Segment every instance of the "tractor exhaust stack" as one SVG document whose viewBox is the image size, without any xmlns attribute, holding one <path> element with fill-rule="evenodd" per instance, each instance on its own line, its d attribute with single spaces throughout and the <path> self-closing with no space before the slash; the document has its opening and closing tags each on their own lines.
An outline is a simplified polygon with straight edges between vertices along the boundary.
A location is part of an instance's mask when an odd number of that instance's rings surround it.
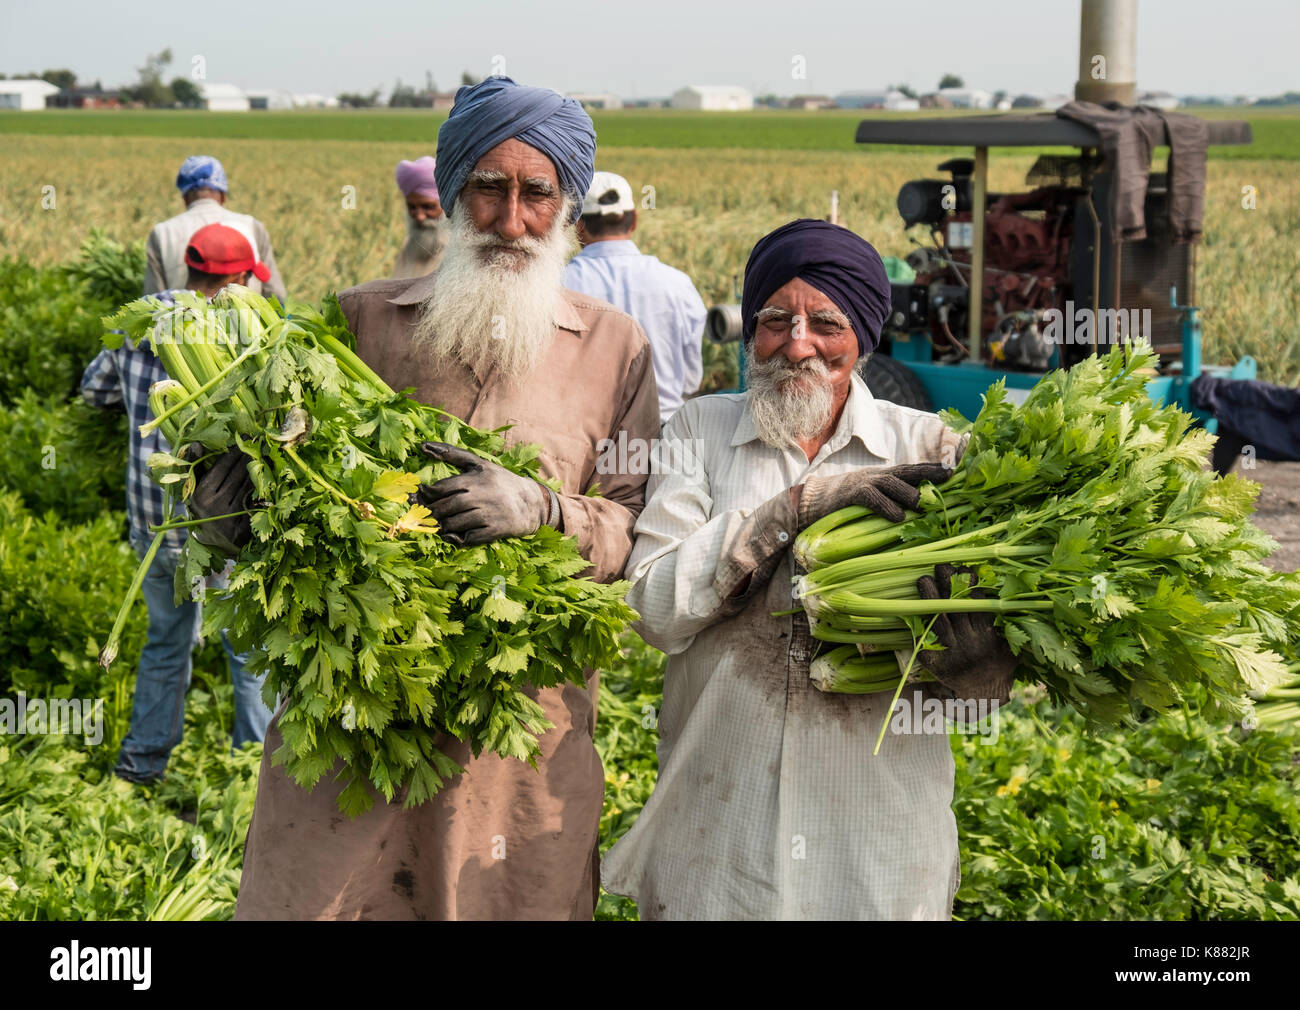
<svg viewBox="0 0 1300 1010">
<path fill-rule="evenodd" d="M 1116 101 L 1128 107 L 1136 103 L 1136 66 L 1137 0 L 1081 0 L 1079 71 L 1075 92 L 1076 100 L 1100 103 Z"/>
</svg>

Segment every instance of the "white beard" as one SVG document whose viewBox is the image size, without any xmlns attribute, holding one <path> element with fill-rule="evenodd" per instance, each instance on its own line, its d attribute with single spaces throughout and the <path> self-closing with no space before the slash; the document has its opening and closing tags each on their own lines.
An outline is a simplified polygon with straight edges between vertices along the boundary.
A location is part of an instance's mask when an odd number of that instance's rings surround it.
<svg viewBox="0 0 1300 1010">
<path fill-rule="evenodd" d="M 833 390 L 825 361 L 819 357 L 809 358 L 794 366 L 782 354 L 774 354 L 765 361 L 754 358 L 749 367 L 749 407 L 759 439 L 769 446 L 782 449 L 819 435 L 831 420 L 834 405 Z"/>
<path fill-rule="evenodd" d="M 420 258 L 428 260 L 437 260 L 447 245 L 450 228 L 445 215 L 440 217 L 427 219 L 422 223 L 408 216 L 407 221 L 408 236 L 405 248 Z"/>
<path fill-rule="evenodd" d="M 549 233 L 541 240 L 528 235 L 512 241 L 504 240 L 494 232 L 480 233 L 457 206 L 451 217 L 447 246 L 431 292 L 424 305 L 412 339 L 416 346 L 425 348 L 437 364 L 492 365 L 514 384 L 534 370 L 553 339 L 556 311 L 563 288 L 563 275 L 573 240 L 568 224 L 572 203 L 567 196 Z M 500 249 L 522 249 L 522 254 L 501 253 Z"/>
</svg>

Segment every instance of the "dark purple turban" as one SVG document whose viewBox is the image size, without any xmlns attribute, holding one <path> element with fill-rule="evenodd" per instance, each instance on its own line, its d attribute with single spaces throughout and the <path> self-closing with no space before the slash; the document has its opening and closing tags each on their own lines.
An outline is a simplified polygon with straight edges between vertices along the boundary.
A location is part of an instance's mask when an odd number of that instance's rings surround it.
<svg viewBox="0 0 1300 1010">
<path fill-rule="evenodd" d="M 891 309 L 891 288 L 881 257 L 868 242 L 845 228 L 821 220 L 799 219 L 783 226 L 763 237 L 755 246 L 746 265 L 742 299 L 743 335 L 747 344 L 755 335 L 754 317 L 777 290 L 794 278 L 802 279 L 827 296 L 851 320 L 861 356 L 878 347 L 882 326 Z"/>
</svg>

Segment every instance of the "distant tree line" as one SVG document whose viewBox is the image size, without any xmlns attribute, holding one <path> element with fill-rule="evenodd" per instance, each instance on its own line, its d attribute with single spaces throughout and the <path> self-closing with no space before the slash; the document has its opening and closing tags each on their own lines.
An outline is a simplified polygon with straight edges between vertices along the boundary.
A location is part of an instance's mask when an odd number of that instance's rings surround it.
<svg viewBox="0 0 1300 1010">
<path fill-rule="evenodd" d="M 200 88 L 192 79 L 176 75 L 168 82 L 164 79 L 173 59 L 172 51 L 168 48 L 156 54 L 147 55 L 143 66 L 137 69 L 137 81 L 117 89 L 124 101 L 137 102 L 151 108 L 199 108 L 203 102 Z M 397 79 L 386 101 L 381 100 L 382 88 L 377 87 L 367 93 L 345 92 L 336 96 L 341 106 L 352 108 L 370 108 L 385 105 L 396 108 L 430 107 L 438 90 L 431 73 L 426 70 L 424 87 L 420 90 Z M 42 79 L 62 90 L 76 89 L 79 83 L 75 71 L 65 68 L 18 74 L 0 73 L 0 79 Z M 1257 99 L 1253 104 L 1257 106 L 1287 106 L 1300 104 L 1300 92 L 1288 91 L 1280 95 Z M 939 81 L 938 88 L 964 88 L 963 78 L 946 72 Z M 760 105 L 783 106 L 787 99 L 771 94 L 759 96 L 755 103 Z M 1187 98 L 1188 104 L 1203 105 L 1227 104 L 1219 97 Z M 917 92 L 905 83 L 889 86 L 910 98 L 918 98 Z M 1011 104 L 1017 108 L 1039 105 L 1031 96 L 1020 96 Z M 482 80 L 464 70 L 460 77 L 460 85 L 474 85 Z M 97 79 L 93 84 L 82 85 L 89 90 L 103 91 L 102 83 Z M 1007 92 L 999 90 L 993 96 L 995 106 L 1007 96 Z"/>
<path fill-rule="evenodd" d="M 138 68 L 138 82 L 117 89 L 123 100 L 139 102 L 149 107 L 199 107 L 201 100 L 200 90 L 194 82 L 184 77 L 174 77 L 169 84 L 164 82 L 164 73 L 172 61 L 171 49 L 165 49 L 160 53 L 147 55 L 144 67 Z M 7 75 L 0 72 L 0 79 L 36 79 L 43 80 L 63 90 L 78 89 L 79 83 L 76 73 L 69 69 L 52 69 L 45 72 Z M 81 85 L 87 90 L 103 92 L 102 82 L 97 80 L 92 84 Z"/>
<path fill-rule="evenodd" d="M 12 79 L 17 80 L 28 79 L 43 80 L 62 89 L 68 89 L 77 87 L 77 77 L 73 71 L 66 69 L 56 69 L 54 70 L 47 70 L 42 73 L 33 72 L 9 75 L 0 72 L 0 80 Z"/>
<path fill-rule="evenodd" d="M 1292 91 L 1287 91 L 1284 94 L 1256 100 L 1254 104 L 1258 106 L 1279 106 L 1300 104 L 1300 92 Z"/>
<path fill-rule="evenodd" d="M 367 93 L 355 92 L 340 93 L 337 97 L 341 106 L 352 108 L 370 108 L 384 105 L 395 108 L 409 108 L 432 107 L 436 96 L 440 95 L 431 72 L 426 71 L 424 88 L 418 89 L 412 85 L 404 84 L 400 78 L 396 80 L 386 102 L 381 101 L 382 88 L 376 88 Z M 481 79 L 465 71 L 461 73 L 460 85 L 472 85 L 480 82 Z"/>
<path fill-rule="evenodd" d="M 197 82 L 183 76 L 175 76 L 168 82 L 165 77 L 174 57 L 170 47 L 158 53 L 147 55 L 143 66 L 137 68 L 137 80 L 116 90 L 124 101 L 137 102 L 149 108 L 199 108 L 202 104 L 202 93 Z M 389 96 L 386 104 L 391 107 L 430 107 L 437 90 L 431 72 L 426 71 L 424 88 L 419 90 L 398 80 Z M 0 72 L 0 80 L 15 79 L 37 79 L 46 81 L 62 90 L 72 90 L 78 88 L 78 78 L 73 70 L 62 68 L 11 75 Z M 353 108 L 368 108 L 384 105 L 381 87 L 367 93 L 347 92 L 337 95 L 340 105 Z M 460 79 L 462 85 L 479 83 L 481 79 L 464 70 Z M 102 83 L 97 79 L 93 85 L 84 85 L 88 90 L 103 91 Z"/>
</svg>

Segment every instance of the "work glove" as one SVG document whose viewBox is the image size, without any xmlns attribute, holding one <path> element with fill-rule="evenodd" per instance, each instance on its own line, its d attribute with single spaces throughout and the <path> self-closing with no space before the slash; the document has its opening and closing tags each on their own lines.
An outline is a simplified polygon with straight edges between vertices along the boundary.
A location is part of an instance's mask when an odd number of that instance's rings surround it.
<svg viewBox="0 0 1300 1010">
<path fill-rule="evenodd" d="M 245 511 L 251 507 L 254 490 L 247 468 L 247 457 L 239 448 L 232 448 L 217 460 L 198 481 L 186 505 L 191 518 L 202 519 Z M 215 520 L 190 527 L 190 533 L 198 542 L 228 557 L 235 557 L 252 538 L 251 521 L 248 513 Z"/>
<path fill-rule="evenodd" d="M 731 562 L 738 574 L 748 573 L 748 580 L 738 579 L 728 598 L 747 598 L 769 581 L 797 532 L 834 511 L 852 505 L 860 505 L 893 522 L 904 521 L 904 509 L 914 509 L 919 503 L 918 485 L 927 481 L 941 484 L 951 476 L 952 470 L 938 463 L 921 463 L 879 468 L 863 468 L 837 476 L 814 478 L 781 492 L 755 509 L 747 519 L 739 534 Z"/>
<path fill-rule="evenodd" d="M 938 614 L 932 628 L 943 650 L 921 650 L 916 661 L 936 678 L 937 685 L 929 685 L 934 696 L 943 699 L 978 700 L 996 700 L 999 704 L 1009 702 L 1017 661 L 1005 640 L 995 627 L 992 612 Z M 952 565 L 942 564 L 935 568 L 935 576 L 923 576 L 917 580 L 917 590 L 922 600 L 948 599 L 951 595 L 951 583 L 955 570 Z M 987 599 L 987 595 L 977 588 L 970 595 L 977 599 Z"/>
<path fill-rule="evenodd" d="M 919 503 L 919 485 L 925 482 L 942 484 L 952 476 L 953 470 L 940 463 L 916 463 L 883 468 L 863 468 L 836 476 L 809 479 L 802 487 L 798 517 L 800 530 L 839 509 L 854 505 L 865 507 L 892 522 L 903 522 L 905 509 L 915 509 Z"/>
<path fill-rule="evenodd" d="M 428 507 L 439 524 L 439 535 L 458 546 L 479 545 L 512 536 L 525 536 L 535 532 L 544 524 L 553 525 L 559 523 L 559 505 L 555 494 L 536 481 L 516 474 L 471 452 L 441 442 L 423 442 L 420 449 L 426 456 L 458 468 L 461 473 L 418 488 L 416 495 L 418 502 Z"/>
</svg>

